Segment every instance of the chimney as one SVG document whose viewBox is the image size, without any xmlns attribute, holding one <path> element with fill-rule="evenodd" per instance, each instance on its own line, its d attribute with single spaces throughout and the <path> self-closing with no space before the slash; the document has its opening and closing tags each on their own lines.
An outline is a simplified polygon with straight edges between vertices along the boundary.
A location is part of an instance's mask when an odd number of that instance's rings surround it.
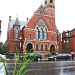
<svg viewBox="0 0 75 75">
<path fill-rule="evenodd" d="M 9 16 L 9 23 L 11 20 L 11 16 Z"/>
<path fill-rule="evenodd" d="M 27 16 L 27 22 L 29 20 Z"/>
</svg>

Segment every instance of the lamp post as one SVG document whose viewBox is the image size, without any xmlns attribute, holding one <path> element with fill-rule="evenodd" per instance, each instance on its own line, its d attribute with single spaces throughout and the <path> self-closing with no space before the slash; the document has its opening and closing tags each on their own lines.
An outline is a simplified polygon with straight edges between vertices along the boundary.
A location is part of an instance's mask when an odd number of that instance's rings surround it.
<svg viewBox="0 0 75 75">
<path fill-rule="evenodd" d="M 20 38 L 20 51 L 21 53 L 22 44 L 21 39 L 22 41 L 22 37 L 20 36 L 19 40 Z"/>
<path fill-rule="evenodd" d="M 0 42 L 1 40 L 1 28 L 0 30 Z"/>
</svg>

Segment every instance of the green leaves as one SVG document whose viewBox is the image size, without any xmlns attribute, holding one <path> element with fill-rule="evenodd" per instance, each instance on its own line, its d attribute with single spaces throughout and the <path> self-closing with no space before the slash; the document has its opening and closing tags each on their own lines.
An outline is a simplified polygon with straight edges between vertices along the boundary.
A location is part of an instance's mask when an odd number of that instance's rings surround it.
<svg viewBox="0 0 75 75">
<path fill-rule="evenodd" d="M 14 68 L 13 75 L 24 75 L 26 71 L 27 66 L 34 60 L 37 55 L 37 53 L 36 53 L 32 56 L 30 56 L 27 60 L 28 55 L 29 55 L 31 50 L 26 54 L 24 55 L 23 59 L 20 64 L 18 70 L 17 69 L 18 60 L 20 55 L 17 49 L 16 51 L 15 49 L 16 59 Z M 8 71 L 6 67 L 5 60 L 1 58 L 3 57 L 0 56 L 0 61 L 4 63 L 3 64 L 0 68 L 2 68 L 4 66 L 6 73 L 6 75 L 8 75 Z"/>
<path fill-rule="evenodd" d="M 25 54 L 23 59 L 20 65 L 19 70 L 18 70 L 16 75 L 23 75 L 25 72 L 28 65 L 34 60 L 37 55 L 36 53 L 35 55 L 30 57 L 27 59 L 27 57 L 29 53 L 27 54 Z"/>
<path fill-rule="evenodd" d="M 0 54 L 0 61 L 4 63 L 3 64 L 0 69 L 4 66 L 6 74 L 7 75 L 8 75 L 8 73 L 5 63 L 5 61 L 1 56 Z"/>
<path fill-rule="evenodd" d="M 0 53 L 3 54 L 4 50 L 4 46 L 2 42 L 0 42 Z"/>
</svg>

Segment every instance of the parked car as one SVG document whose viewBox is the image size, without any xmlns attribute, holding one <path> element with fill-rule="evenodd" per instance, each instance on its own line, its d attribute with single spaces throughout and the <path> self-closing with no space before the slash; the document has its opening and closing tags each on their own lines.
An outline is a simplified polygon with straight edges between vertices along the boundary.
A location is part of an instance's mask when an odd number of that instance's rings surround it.
<svg viewBox="0 0 75 75">
<path fill-rule="evenodd" d="M 48 57 L 48 60 L 51 61 L 55 61 L 57 56 L 58 55 L 50 55 L 52 56 Z"/>
<path fill-rule="evenodd" d="M 37 52 L 32 53 L 27 54 L 26 55 L 26 59 L 31 59 L 31 57 L 35 56 L 35 57 L 34 61 L 38 61 L 38 57 L 40 59 L 42 59 L 42 54 Z M 23 59 L 25 55 L 26 54 L 23 54 L 21 55 L 20 56 L 19 60 L 23 60 Z"/>
<path fill-rule="evenodd" d="M 11 59 L 15 58 L 14 57 L 14 54 L 6 54 L 6 58 Z"/>
<path fill-rule="evenodd" d="M 63 59 L 68 60 L 69 59 L 70 60 L 71 59 L 71 55 L 69 54 L 58 54 L 56 58 L 57 59 Z"/>
<path fill-rule="evenodd" d="M 69 59 L 70 60 L 72 56 L 69 54 L 57 54 L 59 55 L 52 56 L 47 59 L 50 60 L 51 60 L 51 57 L 53 61 L 58 60 L 65 59 L 63 60 L 68 60 Z"/>
</svg>

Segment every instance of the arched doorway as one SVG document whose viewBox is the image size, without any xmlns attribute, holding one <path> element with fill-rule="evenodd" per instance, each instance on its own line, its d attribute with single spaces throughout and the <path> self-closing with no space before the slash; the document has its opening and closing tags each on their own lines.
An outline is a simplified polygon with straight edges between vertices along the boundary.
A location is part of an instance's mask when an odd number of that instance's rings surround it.
<svg viewBox="0 0 75 75">
<path fill-rule="evenodd" d="M 51 54 L 55 54 L 55 46 L 52 44 L 50 47 L 50 52 Z"/>
<path fill-rule="evenodd" d="M 33 52 L 33 45 L 30 43 L 28 43 L 26 47 L 26 52 L 31 52 L 29 53 Z"/>
</svg>

